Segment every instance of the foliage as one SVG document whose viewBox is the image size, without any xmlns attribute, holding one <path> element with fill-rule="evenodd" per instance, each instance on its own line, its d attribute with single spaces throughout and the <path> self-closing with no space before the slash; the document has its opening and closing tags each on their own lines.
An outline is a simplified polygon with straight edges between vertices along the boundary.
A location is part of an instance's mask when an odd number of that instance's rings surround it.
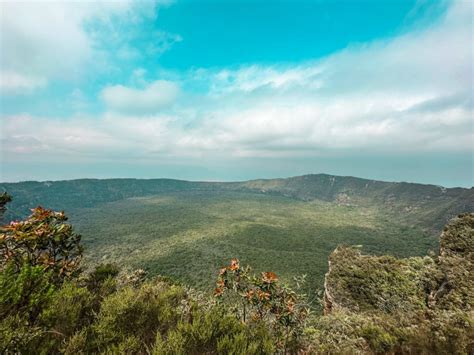
<svg viewBox="0 0 474 355">
<path fill-rule="evenodd" d="M 38 265 L 34 266 L 26 263 L 18 270 L 11 262 L 5 266 L 0 274 L 0 319 L 12 315 L 21 315 L 30 320 L 34 320 L 39 313 L 41 307 L 51 299 L 55 288 L 50 281 L 50 272 L 45 271 L 43 267 Z"/>
<path fill-rule="evenodd" d="M 373 352 L 377 353 L 398 352 L 466 354 L 474 352 L 474 281 L 472 277 L 474 240 L 474 213 L 460 215 L 448 224 L 441 235 L 440 254 L 438 258 L 425 257 L 421 258 L 396 259 L 392 257 L 378 257 L 362 255 L 358 250 L 347 248 L 339 248 L 330 256 L 330 269 L 326 278 L 325 299 L 325 308 L 326 316 L 320 318 L 313 324 L 312 343 L 319 351 L 339 353 L 351 349 L 357 349 L 361 352 Z"/>
<path fill-rule="evenodd" d="M 468 309 L 474 304 L 474 269 L 474 213 L 469 214 L 465 213 L 452 220 L 445 228 L 441 236 L 439 261 L 440 267 L 445 275 L 445 279 L 439 290 L 433 295 L 435 300 L 441 306 L 445 309 L 457 308 Z"/>
<path fill-rule="evenodd" d="M 86 249 L 85 258 L 88 263 L 113 262 L 130 269 L 145 269 L 150 276 L 165 275 L 183 284 L 187 284 L 202 291 L 207 291 L 215 285 L 216 269 L 234 257 L 253 267 L 256 272 L 271 270 L 278 274 L 280 279 L 293 287 L 293 275 L 307 274 L 309 288 L 306 292 L 314 298 L 317 290 L 323 288 L 324 275 L 327 270 L 327 257 L 340 243 L 362 244 L 364 252 L 379 254 L 391 254 L 403 257 L 415 255 L 425 255 L 429 249 L 437 250 L 437 238 L 427 236 L 419 227 L 411 227 L 406 230 L 375 209 L 357 208 L 322 202 L 303 202 L 281 197 L 239 193 L 186 192 L 169 194 L 150 198 L 124 200 L 93 208 L 75 210 L 71 218 L 76 230 L 82 235 Z"/>
<path fill-rule="evenodd" d="M 65 340 L 74 335 L 78 331 L 89 325 L 94 318 L 94 312 L 98 311 L 98 304 L 96 300 L 97 296 L 90 292 L 86 287 L 82 287 L 74 282 L 68 282 L 63 284 L 61 288 L 56 291 L 47 304 L 45 304 L 37 322 L 45 331 L 40 338 L 38 337 L 29 345 L 39 350 L 41 348 L 46 354 L 52 350 L 60 348 Z"/>
<path fill-rule="evenodd" d="M 42 266 L 46 271 L 50 271 L 56 282 L 60 282 L 66 277 L 74 276 L 79 270 L 79 264 L 82 254 L 83 247 L 80 244 L 81 237 L 73 232 L 72 226 L 66 223 L 67 219 L 63 212 L 56 212 L 38 207 L 32 210 L 32 214 L 25 221 L 15 221 L 4 227 L 0 236 L 0 267 L 3 268 L 9 265 L 13 265 L 18 271 L 26 264 L 32 266 Z"/>
<path fill-rule="evenodd" d="M 3 192 L 0 196 L 0 223 L 3 223 L 3 217 L 6 210 L 6 209 L 5 205 L 10 202 L 12 201 L 12 199 L 10 195 L 6 192 Z"/>
<path fill-rule="evenodd" d="M 114 263 L 99 264 L 87 274 L 79 274 L 80 250 L 79 239 L 72 231 L 63 214 L 42 209 L 25 221 L 13 224 L 23 226 L 13 230 L 9 225 L 2 237 L 9 240 L 8 248 L 17 242 L 17 256 L 3 262 L 0 272 L 0 353 L 78 354 L 83 353 L 132 354 L 298 354 L 307 353 L 342 354 L 347 353 L 390 354 L 468 354 L 474 352 L 473 294 L 471 273 L 473 260 L 474 214 L 465 214 L 452 221 L 442 233 L 440 257 L 415 257 L 400 259 L 390 256 L 368 256 L 353 248 L 340 247 L 331 255 L 330 266 L 325 285 L 325 315 L 309 314 L 306 297 L 292 290 L 273 272 L 267 271 L 254 274 L 249 267 L 242 268 L 238 259 L 233 259 L 229 265 L 220 269 L 213 298 L 163 277 L 146 278 L 143 270 L 122 270 Z M 58 264 L 74 255 L 74 271 L 67 274 L 56 267 L 42 261 L 43 250 L 55 250 L 58 257 L 53 260 Z M 36 240 L 31 234 L 53 239 L 54 248 L 48 249 L 43 239 Z M 58 234 L 70 242 L 61 242 L 61 237 L 55 238 Z"/>
<path fill-rule="evenodd" d="M 150 346 L 155 340 L 156 332 L 160 330 L 164 331 L 176 324 L 180 316 L 179 306 L 185 295 L 184 290 L 177 286 L 172 286 L 159 282 L 157 283 L 145 283 L 137 289 L 127 287 L 108 297 L 102 303 L 100 312 L 98 316 L 98 320 L 94 325 L 94 331 L 98 338 L 102 344 L 110 344 L 125 342 L 129 336 L 133 336 L 146 346 Z"/>
<path fill-rule="evenodd" d="M 6 183 L 0 184 L 0 189 L 8 191 L 15 197 L 9 215 L 13 218 L 24 218 L 29 209 L 39 204 L 44 204 L 57 209 L 64 209 L 70 213 L 78 207 L 84 208 L 99 207 L 105 204 L 131 198 L 136 198 L 179 193 L 192 194 L 198 191 L 208 195 L 226 195 L 230 192 L 233 194 L 260 195 L 284 197 L 299 201 L 311 201 L 318 200 L 346 206 L 361 207 L 379 207 L 384 211 L 389 211 L 400 222 L 405 220 L 407 227 L 415 223 L 438 233 L 448 220 L 460 213 L 474 210 L 474 189 L 444 188 L 439 186 L 408 183 L 384 182 L 351 177 L 333 176 L 325 174 L 313 174 L 283 179 L 266 179 L 232 183 L 210 182 L 195 182 L 166 179 L 108 179 L 104 180 L 88 179 L 61 181 Z"/>
<path fill-rule="evenodd" d="M 327 311 L 341 306 L 354 311 L 366 311 L 375 310 L 387 313 L 393 313 L 402 312 L 414 315 L 425 310 L 427 296 L 439 283 L 443 275 L 438 269 L 431 257 L 417 257 L 406 259 L 399 259 L 389 256 L 376 257 L 362 255 L 358 249 L 343 247 L 339 247 L 330 255 L 330 271 L 326 277 L 326 289 Z"/>
<path fill-rule="evenodd" d="M 34 348 L 30 347 L 31 341 L 42 335 L 43 333 L 42 329 L 34 325 L 28 323 L 24 315 L 18 314 L 14 314 L 0 319 L 0 354 L 22 354 L 35 353 Z"/>
<path fill-rule="evenodd" d="M 202 304 L 192 298 L 182 287 L 156 280 L 145 282 L 137 288 L 133 287 L 126 287 L 105 298 L 94 322 L 88 330 L 79 332 L 70 338 L 65 348 L 68 352 L 77 351 L 88 352 L 133 353 L 175 354 L 228 353 L 273 353 L 273 340 L 263 324 L 248 326 L 241 323 L 225 309 L 212 303 Z"/>
<path fill-rule="evenodd" d="M 220 300 L 227 298 L 228 303 L 234 305 L 234 311 L 242 322 L 246 323 L 263 320 L 271 326 L 276 336 L 279 340 L 277 346 L 287 349 L 291 343 L 297 342 L 298 338 L 302 333 L 309 310 L 294 291 L 280 283 L 276 274 L 272 272 L 262 272 L 260 277 L 252 275 L 249 267 L 242 268 L 238 259 L 232 259 L 230 265 L 220 269 L 217 286 L 213 294 Z"/>
<path fill-rule="evenodd" d="M 169 332 L 164 337 L 158 332 L 153 351 L 153 355 L 192 354 L 272 354 L 275 352 L 274 340 L 262 322 L 256 323 L 250 325 L 241 323 L 234 317 L 230 315 L 221 307 L 215 306 L 206 312 L 201 309 L 193 310 L 188 321 L 180 321 L 177 325 L 177 327 Z"/>
<path fill-rule="evenodd" d="M 12 263 L 8 263 L 2 270 L 0 274 L 0 353 L 15 352 L 27 352 L 27 344 L 30 344 L 32 340 L 38 337 L 42 332 L 41 328 L 36 325 L 36 321 L 44 306 L 54 297 L 55 286 L 51 282 L 51 277 L 50 272 L 45 271 L 42 266 L 34 266 L 27 264 L 22 265 L 19 271 Z"/>
<path fill-rule="evenodd" d="M 305 329 L 308 345 L 308 350 L 315 353 L 336 354 L 365 353 L 387 353 L 392 350 L 398 339 L 397 334 L 401 331 L 394 331 L 397 328 L 386 319 L 374 316 L 370 317 L 356 313 L 340 311 L 328 316 L 320 317 L 313 321 L 312 325 Z"/>
<path fill-rule="evenodd" d="M 3 209 L 4 207 L 7 203 L 12 201 L 12 199 L 10 195 L 6 192 L 3 192 L 0 196 L 0 209 Z"/>
<path fill-rule="evenodd" d="M 92 272 L 88 275 L 87 280 L 87 286 L 89 290 L 95 291 L 99 291 L 101 287 L 109 281 L 117 277 L 120 271 L 119 267 L 115 264 L 108 263 L 104 264 L 100 264 L 96 266 Z"/>
<path fill-rule="evenodd" d="M 427 255 L 428 250 L 438 250 L 437 234 L 448 219 L 460 212 L 474 210 L 474 189 L 449 188 L 445 189 L 438 186 L 403 183 L 393 183 L 320 174 L 283 179 L 258 180 L 238 183 L 192 182 L 164 179 L 110 179 L 106 180 L 86 179 L 67 181 L 27 182 L 0 185 L 0 189 L 6 190 L 15 197 L 5 217 L 23 219 L 31 208 L 41 203 L 53 208 L 63 209 L 70 215 L 77 231 L 82 235 L 87 251 L 85 258 L 92 263 L 112 261 L 122 266 L 147 270 L 151 276 L 166 275 L 200 290 L 207 290 L 214 285 L 216 269 L 231 258 L 236 257 L 254 267 L 256 271 L 273 270 L 284 281 L 290 283 L 294 275 L 307 274 L 312 296 L 323 287 L 328 255 L 340 244 L 361 245 L 364 253 L 402 257 Z"/>
</svg>

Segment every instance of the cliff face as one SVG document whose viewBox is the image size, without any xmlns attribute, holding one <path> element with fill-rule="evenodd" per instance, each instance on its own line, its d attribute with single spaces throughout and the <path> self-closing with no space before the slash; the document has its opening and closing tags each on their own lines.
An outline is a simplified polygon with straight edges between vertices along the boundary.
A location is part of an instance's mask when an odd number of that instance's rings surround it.
<svg viewBox="0 0 474 355">
<path fill-rule="evenodd" d="M 324 308 L 325 316 L 320 319 L 317 325 L 318 329 L 314 336 L 315 352 L 372 354 L 377 353 L 400 354 L 410 353 L 457 354 L 474 354 L 474 213 L 466 213 L 452 219 L 444 229 L 440 238 L 440 254 L 435 257 L 417 257 L 402 259 L 386 256 L 363 256 L 357 248 L 339 247 L 331 254 L 329 261 L 329 270 L 325 278 Z"/>
<path fill-rule="evenodd" d="M 474 250 L 474 213 L 466 213 L 454 218 L 444 229 L 440 238 L 440 253 L 438 257 L 418 257 L 399 259 L 389 256 L 370 256 L 362 255 L 359 250 L 348 247 L 338 247 L 329 257 L 329 270 L 325 278 L 324 309 L 326 315 L 338 310 L 345 310 L 355 312 L 379 312 L 390 314 L 402 312 L 413 315 L 420 315 L 427 310 L 438 307 L 444 309 L 454 308 L 470 311 L 474 308 Z"/>
<path fill-rule="evenodd" d="M 443 283 L 433 296 L 434 300 L 438 307 L 445 309 L 459 308 L 474 312 L 474 306 L 474 213 L 461 215 L 451 221 L 445 228 L 441 235 L 440 244 L 439 266 L 444 276 Z"/>
<path fill-rule="evenodd" d="M 329 271 L 325 279 L 324 309 L 326 314 L 339 310 L 345 310 L 355 312 L 380 312 L 388 314 L 392 314 L 403 311 L 414 315 L 421 312 L 427 307 L 427 290 L 435 289 L 443 278 L 441 273 L 434 260 L 429 257 L 415 257 L 401 260 L 391 256 L 369 256 L 363 255 L 356 249 L 344 247 L 339 247 L 330 256 Z"/>
</svg>

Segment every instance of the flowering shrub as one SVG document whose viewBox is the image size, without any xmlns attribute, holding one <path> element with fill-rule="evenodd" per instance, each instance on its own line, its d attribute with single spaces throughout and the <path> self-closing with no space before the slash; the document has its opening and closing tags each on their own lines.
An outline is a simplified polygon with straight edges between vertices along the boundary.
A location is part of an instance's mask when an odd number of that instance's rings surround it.
<svg viewBox="0 0 474 355">
<path fill-rule="evenodd" d="M 235 305 L 234 312 L 241 321 L 245 323 L 256 321 L 267 321 L 279 339 L 278 346 L 286 350 L 290 344 L 295 342 L 302 332 L 309 310 L 295 292 L 280 282 L 276 274 L 272 272 L 262 272 L 260 276 L 253 275 L 249 266 L 242 268 L 238 259 L 232 259 L 230 265 L 220 269 L 214 296 L 218 299 Z"/>
<path fill-rule="evenodd" d="M 0 234 L 0 268 L 3 269 L 6 265 L 11 264 L 19 271 L 24 263 L 33 266 L 41 266 L 47 271 L 51 271 L 53 276 L 56 281 L 60 281 L 78 272 L 83 249 L 80 243 L 81 237 L 73 232 L 72 226 L 66 223 L 67 219 L 63 212 L 58 212 L 38 207 L 32 210 L 32 214 L 25 221 L 15 221 L 6 226 L 2 227 Z"/>
</svg>

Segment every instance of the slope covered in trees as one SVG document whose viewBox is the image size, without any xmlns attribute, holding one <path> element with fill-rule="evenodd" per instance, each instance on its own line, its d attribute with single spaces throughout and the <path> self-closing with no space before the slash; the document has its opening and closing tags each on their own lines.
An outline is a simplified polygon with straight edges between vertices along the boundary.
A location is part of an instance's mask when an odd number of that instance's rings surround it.
<svg viewBox="0 0 474 355">
<path fill-rule="evenodd" d="M 151 196 L 168 193 L 193 191 L 212 192 L 232 191 L 281 196 L 304 201 L 320 200 L 341 205 L 366 207 L 371 206 L 382 207 L 432 231 L 438 232 L 449 219 L 462 212 L 474 210 L 474 188 L 445 188 L 440 186 L 411 183 L 385 182 L 351 177 L 335 176 L 324 174 L 314 174 L 282 179 L 255 180 L 243 182 L 196 182 L 168 179 L 85 179 L 62 181 L 0 183 L 0 190 L 7 191 L 16 197 L 10 208 L 10 217 L 23 218 L 29 213 L 29 209 L 41 204 L 54 208 L 67 210 L 82 207 L 95 207 L 103 203 L 122 200 L 127 198 Z"/>
</svg>

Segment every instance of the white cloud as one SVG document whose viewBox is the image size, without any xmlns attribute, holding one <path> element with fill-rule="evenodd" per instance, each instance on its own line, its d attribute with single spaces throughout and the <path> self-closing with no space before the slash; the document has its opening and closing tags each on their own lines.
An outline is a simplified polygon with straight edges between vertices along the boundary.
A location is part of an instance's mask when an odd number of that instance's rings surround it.
<svg viewBox="0 0 474 355">
<path fill-rule="evenodd" d="M 6 1 L 0 3 L 1 10 L 0 25 L 2 35 L 0 39 L 2 49 L 1 64 L 3 70 L 11 70 L 26 76 L 32 75 L 46 77 L 56 77 L 64 75 L 72 75 L 81 67 L 81 63 L 91 55 L 91 44 L 81 25 L 87 16 L 86 6 L 80 6 L 76 3 L 68 2 L 22 2 Z"/>
<path fill-rule="evenodd" d="M 155 31 L 152 35 L 153 40 L 147 45 L 146 50 L 146 54 L 149 56 L 158 56 L 171 49 L 172 46 L 176 43 L 182 42 L 183 38 L 178 34 L 174 34 L 162 31 Z"/>
<path fill-rule="evenodd" d="M 289 66 L 250 66 L 232 70 L 200 70 L 190 75 L 195 81 L 210 82 L 211 103 L 203 114 L 206 118 L 200 128 L 183 140 L 182 144 L 192 144 L 194 150 L 210 150 L 228 146 L 235 154 L 276 155 L 281 153 L 292 155 L 317 153 L 321 149 L 345 150 L 364 149 L 398 152 L 410 152 L 430 150 L 471 151 L 474 134 L 472 126 L 473 112 L 473 43 L 470 4 L 466 2 L 455 2 L 441 21 L 428 29 L 419 30 L 391 39 L 351 47 L 318 61 Z"/>
<path fill-rule="evenodd" d="M 323 69 L 318 66 L 299 66 L 288 68 L 269 67 L 253 65 L 236 70 L 232 70 L 224 69 L 217 72 L 211 77 L 212 82 L 211 91 L 215 94 L 224 94 L 234 92 L 251 92 L 260 88 L 277 89 L 281 89 L 287 86 L 310 86 L 311 89 L 318 89 L 322 83 L 316 79 Z"/>
<path fill-rule="evenodd" d="M 131 158 L 139 156 L 145 152 L 158 149 L 168 143 L 164 138 L 169 118 L 165 116 L 156 116 L 145 118 L 126 117 L 109 114 L 99 118 L 83 116 L 64 121 L 58 118 L 45 118 L 26 115 L 18 115 L 3 118 L 3 129 L 5 133 L 1 142 L 3 155 L 6 160 L 21 155 L 28 155 L 43 159 L 48 157 L 52 159 L 65 159 L 87 157 L 98 158 L 103 156 Z"/>
<path fill-rule="evenodd" d="M 47 82 L 45 78 L 40 77 L 26 76 L 15 72 L 9 71 L 0 72 L 0 93 L 5 94 L 18 94 L 29 93 L 35 89 L 45 86 Z"/>
<path fill-rule="evenodd" d="M 155 113 L 161 109 L 173 103 L 178 95 L 179 89 L 177 84 L 169 81 L 159 80 L 151 83 L 142 89 L 131 88 L 120 85 L 110 86 L 103 89 L 101 96 L 107 107 L 111 111 L 129 114 L 150 114 Z"/>
<path fill-rule="evenodd" d="M 156 15 L 156 6 L 164 2 L 123 0 L 117 1 L 100 0 L 88 1 L 70 1 L 66 0 L 50 1 L 21 1 L 8 0 L 0 2 L 0 46 L 1 50 L 0 65 L 2 71 L 13 73 L 23 80 L 9 81 L 9 88 L 13 89 L 15 83 L 19 87 L 11 92 L 20 90 L 26 81 L 41 78 L 45 84 L 55 80 L 68 81 L 77 81 L 83 79 L 85 73 L 91 75 L 94 69 L 107 70 L 107 44 L 113 42 L 119 32 L 114 26 L 114 21 L 120 21 L 121 28 L 129 29 L 123 23 L 133 24 L 138 23 L 142 18 Z M 116 57 L 133 55 L 137 49 L 124 47 L 111 54 Z M 172 35 L 169 39 L 163 33 L 161 42 L 165 50 L 171 45 Z M 40 85 L 29 85 L 30 89 L 42 87 Z M 98 28 L 91 24 L 101 24 Z"/>
<path fill-rule="evenodd" d="M 97 117 L 64 120 L 33 117 L 9 117 L 4 119 L 4 150 L 11 158 L 21 153 L 86 156 L 111 156 L 122 159 L 169 157 L 251 157 L 309 157 L 321 154 L 364 154 L 368 152 L 406 154 L 426 152 L 471 152 L 474 135 L 472 126 L 473 112 L 472 38 L 469 3 L 455 2 L 443 20 L 429 28 L 406 34 L 397 38 L 351 47 L 318 61 L 294 65 L 264 66 L 253 65 L 239 69 L 197 70 L 178 78 L 183 87 L 208 87 L 206 92 L 182 93 L 175 82 L 159 81 L 145 84 L 145 71 L 137 70 L 131 79 L 139 88 L 118 85 L 106 87 L 101 95 L 107 109 L 106 113 Z"/>
</svg>

